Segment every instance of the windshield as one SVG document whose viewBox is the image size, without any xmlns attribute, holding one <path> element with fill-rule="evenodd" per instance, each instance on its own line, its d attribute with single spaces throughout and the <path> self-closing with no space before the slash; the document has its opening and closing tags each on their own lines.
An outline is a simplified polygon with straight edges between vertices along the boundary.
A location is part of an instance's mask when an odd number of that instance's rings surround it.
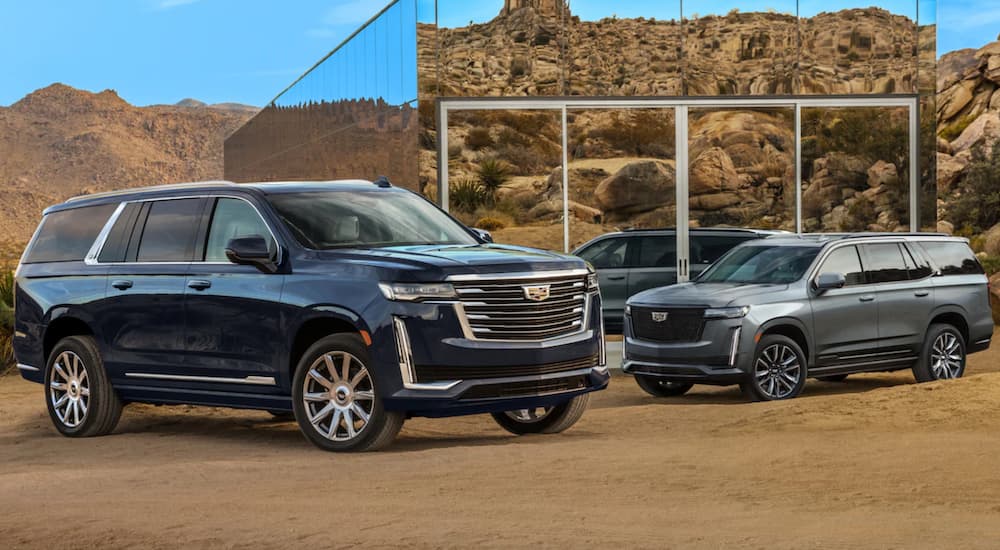
<svg viewBox="0 0 1000 550">
<path fill-rule="evenodd" d="M 271 195 L 269 200 L 300 243 L 309 248 L 321 250 L 339 248 L 369 248 L 414 245 L 474 245 L 479 244 L 465 228 L 424 199 L 412 193 L 374 191 L 314 191 Z"/>
<path fill-rule="evenodd" d="M 695 282 L 700 283 L 782 284 L 790 283 L 801 279 L 819 252 L 820 247 L 808 246 L 745 245 L 734 249 L 721 258 L 701 275 Z"/>
</svg>

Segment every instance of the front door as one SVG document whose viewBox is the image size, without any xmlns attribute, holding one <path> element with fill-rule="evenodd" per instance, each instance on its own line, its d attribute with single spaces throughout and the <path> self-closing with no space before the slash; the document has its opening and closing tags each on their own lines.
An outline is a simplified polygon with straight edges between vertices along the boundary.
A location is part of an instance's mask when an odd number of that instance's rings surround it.
<svg viewBox="0 0 1000 550">
<path fill-rule="evenodd" d="M 279 365 L 283 365 L 284 339 L 281 329 L 279 304 L 285 277 L 280 274 L 265 273 L 252 266 L 231 264 L 224 253 L 228 242 L 233 238 L 260 236 L 268 240 L 276 260 L 279 254 L 277 244 L 269 228 L 252 204 L 245 199 L 221 197 L 213 200 L 203 259 L 192 263 L 185 282 L 186 349 L 186 368 L 192 375 L 237 380 L 249 387 L 258 386 L 273 386 L 271 380 L 277 381 Z"/>
<path fill-rule="evenodd" d="M 821 294 L 814 294 L 812 298 L 814 345 L 816 349 L 816 365 L 818 369 L 838 367 L 871 360 L 871 355 L 877 352 L 878 340 L 878 307 L 875 286 L 867 283 L 857 247 L 851 245 L 835 248 L 825 259 L 817 272 L 816 276 L 826 273 L 841 273 L 845 278 L 846 284 L 843 288 L 827 290 Z"/>
</svg>

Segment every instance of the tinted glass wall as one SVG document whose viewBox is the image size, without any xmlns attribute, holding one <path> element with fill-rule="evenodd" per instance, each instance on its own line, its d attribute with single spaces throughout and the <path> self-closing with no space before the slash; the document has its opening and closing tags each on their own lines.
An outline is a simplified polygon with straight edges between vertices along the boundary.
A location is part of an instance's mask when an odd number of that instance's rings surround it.
<svg viewBox="0 0 1000 550">
<path fill-rule="evenodd" d="M 417 188 L 418 125 L 417 116 L 417 0 L 400 0 L 391 4 L 275 99 L 249 122 L 226 141 L 225 154 L 226 178 L 235 181 L 320 180 L 350 178 L 372 179 L 386 174 L 398 185 Z"/>
</svg>

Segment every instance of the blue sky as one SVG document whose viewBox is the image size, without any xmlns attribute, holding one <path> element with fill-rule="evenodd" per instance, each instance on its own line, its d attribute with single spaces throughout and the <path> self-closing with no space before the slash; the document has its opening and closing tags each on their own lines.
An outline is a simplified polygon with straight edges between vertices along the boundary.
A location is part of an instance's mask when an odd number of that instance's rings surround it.
<svg viewBox="0 0 1000 550">
<path fill-rule="evenodd" d="M 114 89 L 129 102 L 140 105 L 175 102 L 188 96 L 212 103 L 230 101 L 262 106 L 386 4 L 386 0 L 90 0 L 6 0 L 0 28 L 0 52 L 5 53 L 0 64 L 0 105 L 9 105 L 31 91 L 57 81 L 88 90 Z M 963 47 L 977 47 L 996 39 L 1000 28 L 1000 0 L 936 0 L 939 26 L 939 53 Z M 571 0 L 572 12 L 585 19 L 644 15 L 667 19 L 679 17 L 679 3 L 663 0 Z M 441 25 L 452 26 L 487 20 L 498 14 L 503 0 L 438 0 Z M 725 13 L 737 5 L 743 12 L 768 9 L 795 13 L 796 0 L 685 0 L 685 14 Z M 798 0 L 801 15 L 875 4 L 913 17 L 915 0 Z M 927 23 L 934 12 L 935 0 L 921 0 L 921 23 Z M 433 18 L 432 0 L 416 0 L 421 19 Z"/>
</svg>

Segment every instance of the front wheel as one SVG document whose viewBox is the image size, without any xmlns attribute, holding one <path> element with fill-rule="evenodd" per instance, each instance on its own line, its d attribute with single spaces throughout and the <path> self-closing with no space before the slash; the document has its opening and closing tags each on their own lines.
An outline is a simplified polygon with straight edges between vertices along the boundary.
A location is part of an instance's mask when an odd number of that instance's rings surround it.
<svg viewBox="0 0 1000 550">
<path fill-rule="evenodd" d="M 405 421 L 402 413 L 384 410 L 374 377 L 370 370 L 367 350 L 361 338 L 354 334 L 335 334 L 321 339 L 308 349 L 298 364 L 293 381 L 293 404 L 295 416 L 301 430 L 308 440 L 325 451 L 373 451 L 387 447 L 395 438 Z"/>
<path fill-rule="evenodd" d="M 589 404 L 590 394 L 583 394 L 557 406 L 515 410 L 498 413 L 491 413 L 494 420 L 507 431 L 516 435 L 535 434 L 540 433 L 549 434 L 562 432 L 574 425 L 582 416 Z"/>
<path fill-rule="evenodd" d="M 914 375 L 918 382 L 957 378 L 963 376 L 966 365 L 966 354 L 965 341 L 961 333 L 954 326 L 943 324 L 934 324 L 929 328 L 922 353 L 920 358 L 913 368 Z"/>
<path fill-rule="evenodd" d="M 792 339 L 782 335 L 772 334 L 763 337 L 757 345 L 753 362 L 745 380 L 741 387 L 745 395 L 753 401 L 767 401 L 789 399 L 798 396 L 804 387 L 807 371 L 805 356 L 798 344 Z"/>
<path fill-rule="evenodd" d="M 662 397 L 681 396 L 688 392 L 694 385 L 690 383 L 675 382 L 663 380 L 654 376 L 636 374 L 635 379 L 640 388 L 649 394 L 655 397 Z"/>
</svg>

